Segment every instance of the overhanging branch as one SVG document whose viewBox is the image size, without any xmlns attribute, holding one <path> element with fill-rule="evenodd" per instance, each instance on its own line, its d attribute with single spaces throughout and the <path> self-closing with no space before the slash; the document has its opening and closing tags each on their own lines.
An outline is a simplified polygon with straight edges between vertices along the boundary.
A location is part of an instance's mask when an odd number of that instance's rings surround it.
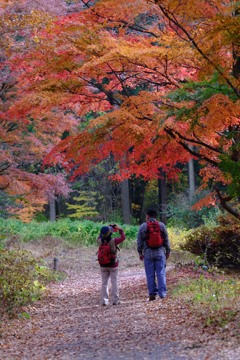
<svg viewBox="0 0 240 360">
<path fill-rule="evenodd" d="M 219 189 L 217 188 L 215 188 L 216 193 L 220 201 L 221 206 L 229 213 L 235 217 L 240 220 L 240 212 L 235 208 L 234 208 L 228 203 L 231 199 L 231 197 L 223 197 L 221 194 Z"/>
<path fill-rule="evenodd" d="M 4 172 L 6 170 L 10 167 L 10 163 L 7 161 L 6 161 L 0 164 L 0 173 Z"/>
<path fill-rule="evenodd" d="M 213 160 L 210 158 L 204 155 L 200 154 L 190 147 L 188 145 L 186 142 L 186 141 L 195 144 L 201 145 L 205 147 L 210 148 L 203 143 L 200 143 L 196 141 L 188 139 L 189 138 L 185 137 L 174 130 L 170 129 L 172 128 L 165 127 L 164 130 L 164 131 L 168 134 L 174 139 L 180 138 L 180 140 L 177 140 L 180 145 L 192 155 L 197 157 L 202 160 L 205 160 L 206 162 L 211 164 L 215 166 L 218 166 L 218 162 Z M 217 149 L 210 149 L 218 152 Z"/>
</svg>

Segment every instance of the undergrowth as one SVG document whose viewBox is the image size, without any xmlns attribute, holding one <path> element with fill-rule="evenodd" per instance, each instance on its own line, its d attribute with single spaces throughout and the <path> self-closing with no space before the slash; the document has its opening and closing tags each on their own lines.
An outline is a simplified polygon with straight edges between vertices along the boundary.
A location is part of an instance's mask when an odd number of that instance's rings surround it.
<svg viewBox="0 0 240 360">
<path fill-rule="evenodd" d="M 188 278 L 178 284 L 173 291 L 173 296 L 180 298 L 190 306 L 203 322 L 204 326 L 216 325 L 221 327 L 234 320 L 239 313 L 240 303 L 240 281 L 237 277 L 232 275 L 230 276 L 219 273 L 211 273 L 211 269 L 199 274 L 196 279 Z"/>
<path fill-rule="evenodd" d="M 67 243 L 78 246 L 89 246 L 96 245 L 96 240 L 99 235 L 101 227 L 106 224 L 86 220 L 82 221 L 67 219 L 61 219 L 54 222 L 39 222 L 33 221 L 29 223 L 24 223 L 18 220 L 11 219 L 7 220 L 0 219 L 0 232 L 2 235 L 0 239 L 0 245 L 16 236 L 19 241 L 27 242 L 46 238 L 50 236 L 54 239 L 63 239 Z M 126 239 L 120 247 L 131 248 L 136 246 L 137 233 L 139 227 L 135 225 L 118 224 L 124 231 L 126 235 Z M 169 228 L 168 231 L 172 249 L 179 250 L 181 245 L 184 241 L 184 237 L 188 231 L 178 229 Z"/>
<path fill-rule="evenodd" d="M 48 282 L 58 280 L 59 274 L 50 270 L 44 263 L 43 261 L 35 259 L 30 252 L 24 250 L 18 249 L 11 250 L 7 249 L 0 249 L 0 307 L 2 312 L 6 312 L 13 315 L 20 307 L 31 303 L 41 298 L 45 290 L 45 287 Z"/>
</svg>

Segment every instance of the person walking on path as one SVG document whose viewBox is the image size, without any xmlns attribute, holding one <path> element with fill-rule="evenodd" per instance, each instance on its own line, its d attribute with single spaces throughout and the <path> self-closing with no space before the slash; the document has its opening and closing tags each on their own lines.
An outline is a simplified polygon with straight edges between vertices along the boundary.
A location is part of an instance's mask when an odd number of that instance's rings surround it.
<svg viewBox="0 0 240 360">
<path fill-rule="evenodd" d="M 109 305 L 109 288 L 108 283 L 111 278 L 112 298 L 113 305 L 117 305 L 120 304 L 119 294 L 118 277 L 118 267 L 119 261 L 117 255 L 118 245 L 124 241 L 126 237 L 123 230 L 114 224 L 115 225 L 104 226 L 101 228 L 99 238 L 98 236 L 97 242 L 99 246 L 98 255 L 98 259 L 100 266 L 102 280 L 101 293 L 101 305 L 105 306 Z M 120 236 L 112 238 L 112 233 L 119 232 Z M 106 261 L 106 257 L 105 253 L 111 253 L 106 256 L 110 256 L 110 262 Z M 100 256 L 100 249 L 104 250 Z"/>
<path fill-rule="evenodd" d="M 160 234 L 162 238 L 162 245 L 156 248 L 149 247 L 147 243 L 148 237 L 148 222 L 156 222 L 157 212 L 155 209 L 148 209 L 146 216 L 146 222 L 142 223 L 139 228 L 137 238 L 137 248 L 139 255 L 140 260 L 144 261 L 144 265 L 145 269 L 147 284 L 149 296 L 149 301 L 155 300 L 158 294 L 161 299 L 166 297 L 167 293 L 166 278 L 166 260 L 169 256 L 170 252 L 170 245 L 167 231 L 166 227 L 162 222 L 158 222 L 160 226 Z M 157 277 L 157 283 L 155 282 Z"/>
</svg>

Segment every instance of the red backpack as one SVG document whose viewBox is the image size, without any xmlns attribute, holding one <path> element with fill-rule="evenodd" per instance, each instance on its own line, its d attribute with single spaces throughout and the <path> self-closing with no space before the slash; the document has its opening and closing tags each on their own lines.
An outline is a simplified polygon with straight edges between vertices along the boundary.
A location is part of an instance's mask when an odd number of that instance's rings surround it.
<svg viewBox="0 0 240 360">
<path fill-rule="evenodd" d="M 148 247 L 151 248 L 158 248 L 162 246 L 163 244 L 163 238 L 161 232 L 160 225 L 158 221 L 151 221 L 147 222 L 147 223 L 146 242 Z"/>
<path fill-rule="evenodd" d="M 100 265 L 111 265 L 115 262 L 116 256 L 116 254 L 114 254 L 111 252 L 111 248 L 109 242 L 106 240 L 102 241 L 98 249 L 98 254 L 97 252 L 98 257 L 98 261 Z"/>
</svg>

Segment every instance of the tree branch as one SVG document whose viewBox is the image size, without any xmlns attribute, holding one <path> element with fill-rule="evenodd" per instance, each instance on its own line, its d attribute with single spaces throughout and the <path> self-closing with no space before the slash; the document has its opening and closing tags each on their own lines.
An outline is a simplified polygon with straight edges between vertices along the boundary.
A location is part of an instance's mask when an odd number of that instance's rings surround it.
<svg viewBox="0 0 240 360">
<path fill-rule="evenodd" d="M 164 127 L 164 131 L 169 134 L 172 138 L 176 140 L 178 135 L 181 139 L 183 139 L 178 141 L 179 144 L 192 155 L 198 157 L 198 158 L 206 161 L 206 162 L 211 164 L 215 166 L 218 166 L 218 162 L 213 160 L 210 158 L 201 154 L 200 154 L 189 147 L 184 141 L 188 141 L 193 143 L 197 143 L 196 142 L 188 140 L 188 139 L 183 137 L 183 136 L 180 137 L 178 133 L 175 131 L 171 129 L 166 127 L 165 129 Z"/>
<path fill-rule="evenodd" d="M 206 143 L 202 141 L 193 133 L 193 135 L 196 139 L 197 140 L 190 139 L 183 135 L 177 131 L 169 128 L 165 128 L 175 133 L 179 138 L 185 141 L 192 143 L 196 145 L 200 145 L 204 147 L 209 149 L 210 150 L 219 154 L 223 154 L 223 152 L 219 149 L 213 147 Z"/>
<path fill-rule="evenodd" d="M 10 163 L 8 161 L 4 161 L 4 162 L 0 164 L 0 173 L 4 172 L 4 171 L 10 167 Z"/>
<path fill-rule="evenodd" d="M 226 76 L 222 70 L 208 57 L 196 42 L 194 39 L 185 28 L 185 27 L 182 26 L 174 15 L 173 13 L 168 10 L 157 0 L 155 2 L 159 7 L 162 12 L 167 19 L 169 20 L 170 24 L 172 23 L 179 29 L 184 33 L 187 38 L 192 44 L 197 51 L 213 68 L 217 70 L 217 71 L 224 79 L 238 97 L 240 97 L 240 92 Z M 177 30 L 173 27 L 172 28 L 177 34 Z"/>
<path fill-rule="evenodd" d="M 220 201 L 220 203 L 225 210 L 229 213 L 235 217 L 240 220 L 240 212 L 236 209 L 234 208 L 230 205 L 228 203 L 231 199 L 231 197 L 223 197 L 221 194 L 219 189 L 217 188 L 215 188 L 216 193 Z"/>
</svg>

